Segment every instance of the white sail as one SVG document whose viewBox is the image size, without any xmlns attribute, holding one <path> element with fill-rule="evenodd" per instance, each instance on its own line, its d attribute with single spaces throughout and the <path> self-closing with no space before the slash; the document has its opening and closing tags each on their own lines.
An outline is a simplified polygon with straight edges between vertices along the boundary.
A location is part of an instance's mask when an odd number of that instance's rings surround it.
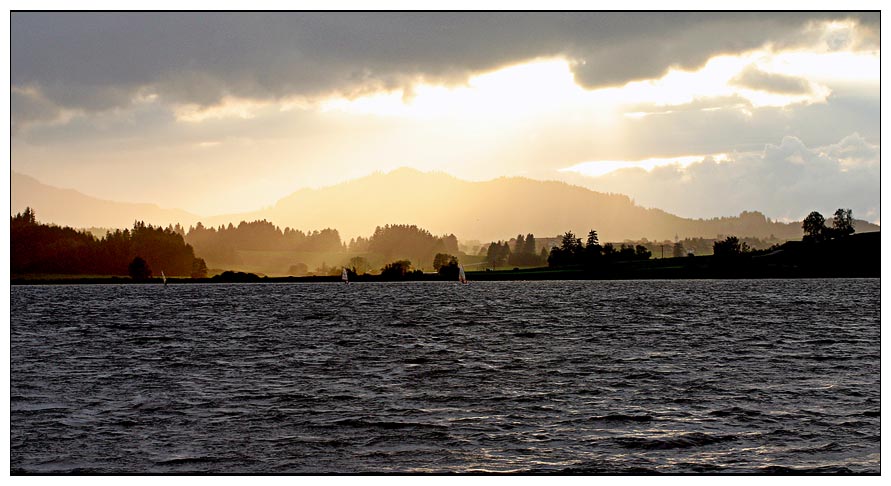
<svg viewBox="0 0 891 486">
<path fill-rule="evenodd" d="M 347 282 L 348 282 L 348 273 L 346 268 L 343 268 L 342 273 L 342 281 Z"/>
<path fill-rule="evenodd" d="M 167 282 L 167 280 L 166 276 L 162 269 L 162 272 L 161 270 L 163 284 L 166 286 Z"/>
<path fill-rule="evenodd" d="M 459 273 L 458 278 L 461 283 L 467 283 L 465 272 L 463 266 L 459 266 Z"/>
</svg>

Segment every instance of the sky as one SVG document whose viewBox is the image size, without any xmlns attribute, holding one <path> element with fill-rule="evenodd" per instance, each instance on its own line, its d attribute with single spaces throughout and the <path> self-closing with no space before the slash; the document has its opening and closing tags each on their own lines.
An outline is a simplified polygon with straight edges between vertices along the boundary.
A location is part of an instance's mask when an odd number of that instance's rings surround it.
<svg viewBox="0 0 891 486">
<path fill-rule="evenodd" d="M 332 12 L 310 13 L 15 13 L 10 16 L 11 169 L 46 183 L 110 200 L 155 203 L 206 216 L 256 210 L 304 187 L 320 187 L 399 167 L 445 172 L 470 181 L 512 176 L 565 181 L 600 191 L 627 194 L 638 203 L 688 217 L 718 217 L 755 209 L 780 220 L 799 220 L 813 209 L 830 215 L 837 207 L 851 207 L 856 217 L 879 223 L 880 57 L 878 13 L 749 12 L 435 13 Z"/>
</svg>

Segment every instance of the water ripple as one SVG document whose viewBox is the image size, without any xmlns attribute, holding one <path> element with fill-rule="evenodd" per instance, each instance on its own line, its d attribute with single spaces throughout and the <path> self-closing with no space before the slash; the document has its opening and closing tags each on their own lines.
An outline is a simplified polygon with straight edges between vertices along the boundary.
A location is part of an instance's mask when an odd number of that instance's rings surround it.
<svg viewBox="0 0 891 486">
<path fill-rule="evenodd" d="M 137 286 L 15 286 L 11 293 L 11 473 L 140 473 L 513 472 L 578 474 L 705 473 L 834 474 L 880 472 L 879 279 L 866 280 L 804 280 L 549 282 L 400 283 Z"/>
</svg>

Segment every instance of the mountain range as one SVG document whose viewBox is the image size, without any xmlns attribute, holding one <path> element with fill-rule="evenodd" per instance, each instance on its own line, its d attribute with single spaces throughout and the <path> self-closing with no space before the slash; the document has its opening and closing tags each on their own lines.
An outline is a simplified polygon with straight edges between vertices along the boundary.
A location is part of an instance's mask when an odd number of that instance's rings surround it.
<svg viewBox="0 0 891 486">
<path fill-rule="evenodd" d="M 345 239 L 371 235 L 376 227 L 386 224 L 415 224 L 435 234 L 454 234 L 461 240 L 491 241 L 528 233 L 544 237 L 571 231 L 582 237 L 591 229 L 596 229 L 602 241 L 637 240 L 643 238 L 658 241 L 689 237 L 711 238 L 727 235 L 799 240 L 802 235 L 801 222 L 775 222 L 758 212 L 744 212 L 737 216 L 707 219 L 684 218 L 656 209 L 637 206 L 628 196 L 602 193 L 561 182 L 509 177 L 479 182 L 465 181 L 446 174 L 403 168 L 387 173 L 378 173 L 321 189 L 301 189 L 279 200 L 274 206 L 247 213 L 202 217 L 177 209 L 165 209 L 153 204 L 124 203 L 97 199 L 71 189 L 61 189 L 46 185 L 30 177 L 12 172 L 12 213 L 23 210 L 26 205 L 34 208 L 40 221 L 76 227 L 130 227 L 137 218 L 153 225 L 177 223 L 188 226 L 200 221 L 207 227 L 264 219 L 281 226 L 304 230 L 336 228 Z M 857 219 L 854 227 L 859 231 L 878 231 L 879 226 Z"/>
<path fill-rule="evenodd" d="M 64 189 L 44 184 L 32 177 L 18 173 L 11 172 L 11 210 L 13 214 L 23 211 L 28 206 L 34 210 L 39 221 L 77 228 L 99 227 L 104 228 L 131 228 L 135 220 L 141 220 L 149 224 L 166 226 L 172 223 L 179 223 L 185 225 L 193 224 L 202 218 L 181 209 L 164 209 L 155 204 L 118 202 L 91 197 L 73 189 Z"/>
</svg>

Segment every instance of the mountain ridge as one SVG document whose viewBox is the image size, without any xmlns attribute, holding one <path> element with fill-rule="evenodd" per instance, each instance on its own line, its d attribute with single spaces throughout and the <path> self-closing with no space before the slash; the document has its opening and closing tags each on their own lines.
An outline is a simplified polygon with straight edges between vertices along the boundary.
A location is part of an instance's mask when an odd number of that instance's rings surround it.
<svg viewBox="0 0 891 486">
<path fill-rule="evenodd" d="M 658 241 L 689 237 L 712 238 L 729 235 L 765 238 L 798 239 L 803 235 L 799 222 L 784 223 L 771 220 L 758 211 L 744 211 L 740 215 L 707 219 L 684 218 L 659 209 L 639 206 L 627 195 L 598 192 L 562 181 L 542 181 L 513 175 L 485 181 L 467 181 L 443 172 L 428 172 L 402 167 L 389 172 L 378 172 L 330 186 L 318 188 L 302 188 L 278 200 L 274 205 L 249 212 L 202 217 L 178 209 L 164 209 L 152 204 L 120 203 L 93 198 L 71 189 L 60 189 L 45 185 L 33 178 L 13 172 L 13 212 L 27 205 L 35 208 L 39 219 L 77 227 L 101 226 L 129 227 L 136 218 L 154 224 L 180 223 L 187 226 L 200 221 L 207 227 L 265 219 L 279 226 L 300 229 L 336 228 L 346 242 L 352 237 L 371 235 L 376 227 L 386 224 L 414 224 L 436 234 L 454 234 L 463 240 L 491 241 L 528 233 L 546 237 L 572 231 L 582 238 L 591 229 L 597 230 L 602 241 L 616 241 L 646 239 Z M 54 216 L 63 212 L 53 207 L 41 207 L 39 195 L 27 204 L 22 193 L 28 188 L 47 189 L 76 198 L 63 204 L 70 214 L 78 204 L 87 204 L 87 210 L 78 209 L 81 219 L 76 223 L 55 220 Z M 89 209 L 102 203 L 114 205 L 118 212 L 116 224 L 94 220 Z M 857 231 L 875 231 L 879 226 L 857 220 Z"/>
<path fill-rule="evenodd" d="M 134 221 L 141 220 L 149 224 L 165 226 L 172 223 L 178 223 L 188 226 L 203 218 L 183 210 L 162 208 L 155 203 L 129 203 L 97 198 L 69 188 L 61 188 L 45 184 L 33 177 L 11 170 L 10 198 L 12 215 L 22 211 L 27 207 L 31 207 L 40 221 L 78 228 L 100 227 L 109 228 L 131 228 Z"/>
<path fill-rule="evenodd" d="M 596 229 L 604 242 L 642 239 L 661 240 L 690 237 L 712 238 L 729 235 L 798 240 L 803 235 L 799 222 L 784 223 L 770 220 L 760 212 L 746 211 L 736 216 L 707 219 L 684 218 L 657 208 L 643 208 L 626 195 L 600 192 L 562 181 L 543 181 L 522 177 L 506 176 L 486 181 L 466 181 L 442 172 L 425 172 L 403 167 L 387 173 L 379 172 L 324 188 L 302 189 L 280 199 L 272 207 L 259 211 L 211 218 L 212 225 L 225 224 L 232 219 L 247 220 L 266 219 L 278 225 L 302 228 L 334 227 L 346 238 L 370 235 L 376 226 L 387 224 L 415 224 L 437 234 L 454 234 L 463 240 L 492 241 L 530 232 L 540 236 L 553 236 L 570 230 L 582 237 L 591 229 Z M 857 221 L 859 231 L 878 230 L 878 226 L 862 221 Z"/>
</svg>

